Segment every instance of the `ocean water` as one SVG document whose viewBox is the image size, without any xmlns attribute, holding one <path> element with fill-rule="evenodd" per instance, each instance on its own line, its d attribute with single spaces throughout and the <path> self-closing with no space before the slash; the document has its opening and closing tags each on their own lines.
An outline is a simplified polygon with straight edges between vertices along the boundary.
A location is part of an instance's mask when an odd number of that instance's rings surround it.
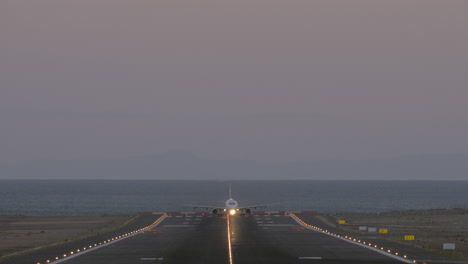
<svg viewBox="0 0 468 264">
<path fill-rule="evenodd" d="M 450 208 L 468 208 L 468 181 L 169 181 L 147 180 L 0 180 L 0 215 L 71 215 L 94 214 L 131 214 L 148 211 L 191 211 L 190 205 L 205 205 L 222 206 L 228 197 L 228 185 L 232 184 L 233 198 L 239 201 L 240 206 L 270 204 L 269 210 L 313 210 L 323 212 L 380 212 L 396 210 Z"/>
</svg>

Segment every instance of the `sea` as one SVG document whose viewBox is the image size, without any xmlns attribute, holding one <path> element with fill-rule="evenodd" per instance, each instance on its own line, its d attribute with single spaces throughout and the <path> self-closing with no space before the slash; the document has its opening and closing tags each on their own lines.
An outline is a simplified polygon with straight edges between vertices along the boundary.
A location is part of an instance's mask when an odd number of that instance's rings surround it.
<svg viewBox="0 0 468 264">
<path fill-rule="evenodd" d="M 302 210 L 329 213 L 377 213 L 389 211 L 450 208 L 468 208 L 468 181 L 308 181 L 304 180 L 264 181 L 182 181 L 160 180 L 0 180 L 0 215 L 123 215 L 145 212 L 193 211 L 193 205 L 214 206 L 222 206 L 229 197 L 229 185 L 232 184 L 232 198 L 236 199 L 242 207 L 261 205 L 269 205 L 267 210 L 297 211 Z"/>
</svg>

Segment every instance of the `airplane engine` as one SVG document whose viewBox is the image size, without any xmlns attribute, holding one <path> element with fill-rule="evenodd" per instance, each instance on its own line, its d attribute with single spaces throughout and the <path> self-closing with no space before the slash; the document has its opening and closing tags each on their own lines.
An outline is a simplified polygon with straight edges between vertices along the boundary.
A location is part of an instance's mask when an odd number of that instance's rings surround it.
<svg viewBox="0 0 468 264">
<path fill-rule="evenodd" d="M 214 214 L 218 214 L 218 209 L 213 209 L 212 213 Z"/>
<path fill-rule="evenodd" d="M 246 214 L 250 214 L 251 213 L 251 209 L 247 208 L 245 211 Z"/>
</svg>

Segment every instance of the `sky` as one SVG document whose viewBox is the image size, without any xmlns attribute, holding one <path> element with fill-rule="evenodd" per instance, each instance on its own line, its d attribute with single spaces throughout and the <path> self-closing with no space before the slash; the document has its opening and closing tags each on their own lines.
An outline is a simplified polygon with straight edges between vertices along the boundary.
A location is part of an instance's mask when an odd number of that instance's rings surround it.
<svg viewBox="0 0 468 264">
<path fill-rule="evenodd" d="M 91 160 L 114 159 L 176 151 L 192 152 L 205 159 L 276 161 L 390 159 L 397 157 L 437 154 L 468 154 L 468 0 L 394 0 L 341 0 L 239 0 L 233 1 L 215 0 L 76 0 L 1 0 L 0 8 L 0 162 L 15 163 L 39 160 Z"/>
</svg>

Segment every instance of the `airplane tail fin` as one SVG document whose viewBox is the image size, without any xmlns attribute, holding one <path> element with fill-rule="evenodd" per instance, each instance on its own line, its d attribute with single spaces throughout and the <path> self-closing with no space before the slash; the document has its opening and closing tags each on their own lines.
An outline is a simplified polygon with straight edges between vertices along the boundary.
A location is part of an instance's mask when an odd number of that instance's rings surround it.
<svg viewBox="0 0 468 264">
<path fill-rule="evenodd" d="M 229 199 L 232 199 L 232 193 L 231 188 L 231 184 L 229 184 Z"/>
</svg>

